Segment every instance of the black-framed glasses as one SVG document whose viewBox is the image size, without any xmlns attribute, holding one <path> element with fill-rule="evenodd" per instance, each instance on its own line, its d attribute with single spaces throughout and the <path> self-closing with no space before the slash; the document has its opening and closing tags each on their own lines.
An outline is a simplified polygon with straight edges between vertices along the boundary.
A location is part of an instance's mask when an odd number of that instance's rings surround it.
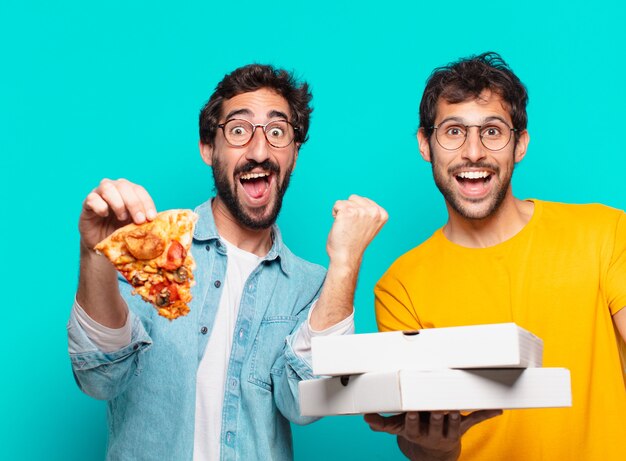
<svg viewBox="0 0 626 461">
<path fill-rule="evenodd" d="M 493 151 L 498 151 L 504 149 L 509 143 L 512 137 L 513 132 L 519 131 L 511 127 L 503 121 L 499 120 L 493 120 L 481 125 L 465 125 L 453 120 L 442 122 L 440 125 L 431 127 L 435 132 L 435 136 L 437 141 L 440 146 L 447 150 L 457 150 L 465 143 L 470 128 L 477 127 L 481 142 L 486 149 Z"/>
<path fill-rule="evenodd" d="M 286 147 L 292 143 L 295 137 L 296 128 L 289 122 L 285 120 L 278 120 L 272 121 L 266 124 L 255 124 L 243 119 L 231 119 L 222 124 L 218 124 L 217 127 L 222 129 L 226 140 L 231 145 L 237 147 L 242 147 L 248 144 L 254 135 L 257 128 L 262 128 L 265 138 L 270 145 L 276 148 L 282 148 Z"/>
</svg>

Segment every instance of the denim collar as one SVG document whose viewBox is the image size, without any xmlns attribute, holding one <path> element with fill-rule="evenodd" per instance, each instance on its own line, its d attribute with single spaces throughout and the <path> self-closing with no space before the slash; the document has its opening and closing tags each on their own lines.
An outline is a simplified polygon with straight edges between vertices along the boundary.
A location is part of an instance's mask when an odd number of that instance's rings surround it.
<svg viewBox="0 0 626 461">
<path fill-rule="evenodd" d="M 221 240 L 216 227 L 211 207 L 212 199 L 209 200 L 200 205 L 194 210 L 199 216 L 198 220 L 195 226 L 194 233 L 194 239 L 200 241 Z M 267 255 L 266 254 L 262 261 L 271 261 L 278 260 L 282 271 L 288 276 L 290 267 L 289 262 L 288 251 L 282 240 L 282 237 L 277 225 L 275 223 L 272 227 L 273 243 L 271 248 Z"/>
</svg>

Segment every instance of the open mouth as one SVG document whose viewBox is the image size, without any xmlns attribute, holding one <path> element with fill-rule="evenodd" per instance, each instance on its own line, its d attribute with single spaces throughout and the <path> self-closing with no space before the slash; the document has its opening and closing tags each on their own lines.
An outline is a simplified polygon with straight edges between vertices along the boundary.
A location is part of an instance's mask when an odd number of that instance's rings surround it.
<svg viewBox="0 0 626 461">
<path fill-rule="evenodd" d="M 261 200 L 269 191 L 273 176 L 273 173 L 269 172 L 249 172 L 241 175 L 240 174 L 239 181 L 243 189 L 249 197 L 255 200 Z"/>
<path fill-rule="evenodd" d="M 475 197 L 476 196 L 480 196 L 485 194 L 489 191 L 493 173 L 485 170 L 478 171 L 462 171 L 455 174 L 455 178 L 460 187 L 461 191 L 466 195 Z"/>
</svg>

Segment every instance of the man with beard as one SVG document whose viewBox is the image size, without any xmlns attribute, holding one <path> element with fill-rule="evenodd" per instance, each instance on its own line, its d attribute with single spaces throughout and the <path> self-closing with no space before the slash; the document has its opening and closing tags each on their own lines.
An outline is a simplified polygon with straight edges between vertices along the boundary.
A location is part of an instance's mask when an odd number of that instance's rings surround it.
<svg viewBox="0 0 626 461">
<path fill-rule="evenodd" d="M 626 213 L 600 205 L 568 205 L 536 200 L 520 200 L 513 196 L 510 182 L 515 165 L 525 157 L 529 141 L 526 110 L 527 90 L 497 53 L 484 53 L 434 70 L 427 83 L 420 106 L 419 149 L 423 158 L 431 164 L 436 185 L 444 196 L 449 218 L 446 224 L 426 241 L 396 260 L 375 286 L 376 315 L 380 331 L 401 330 L 506 322 L 514 322 L 544 339 L 544 366 L 566 368 L 571 371 L 573 408 L 473 412 L 411 412 L 386 418 L 376 414 L 365 416 L 372 429 L 397 434 L 400 450 L 411 460 L 624 460 L 626 397 L 624 375 L 619 353 L 626 331 Z"/>
<path fill-rule="evenodd" d="M 385 211 L 369 199 L 355 196 L 337 202 L 332 209 L 334 220 L 327 242 L 329 271 L 294 256 L 284 244 L 275 222 L 301 146 L 307 140 L 311 95 L 306 84 L 298 84 L 288 72 L 261 65 L 250 65 L 238 69 L 223 78 L 200 114 L 200 152 L 204 161 L 212 166 L 217 195 L 196 209 L 198 217 L 191 250 L 197 265 L 190 314 L 170 323 L 131 294 L 129 284 L 118 281 L 111 263 L 93 251 L 94 245 L 115 229 L 130 222 L 141 223 L 156 217 L 156 207 L 144 188 L 125 180 L 104 180 L 86 197 L 78 224 L 81 236 L 79 285 L 68 329 L 72 367 L 80 388 L 92 397 L 108 400 L 108 459 L 217 460 L 287 460 L 293 457 L 289 422 L 304 424 L 313 419 L 300 417 L 297 392 L 299 380 L 313 378 L 310 366 L 311 336 L 353 332 L 352 303 L 361 259 L 366 248 L 388 218 Z"/>
</svg>

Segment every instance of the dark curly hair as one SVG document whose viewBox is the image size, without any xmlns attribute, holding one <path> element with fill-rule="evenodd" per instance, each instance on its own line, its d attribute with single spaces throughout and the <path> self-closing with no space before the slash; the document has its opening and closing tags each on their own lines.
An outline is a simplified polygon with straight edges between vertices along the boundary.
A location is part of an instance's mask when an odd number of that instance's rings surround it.
<svg viewBox="0 0 626 461">
<path fill-rule="evenodd" d="M 488 52 L 475 56 L 471 56 L 435 69 L 428 79 L 422 98 L 419 111 L 420 127 L 430 139 L 436 117 L 437 103 L 441 97 L 450 104 L 458 103 L 479 97 L 484 90 L 490 90 L 499 95 L 508 106 L 513 124 L 516 129 L 516 141 L 520 133 L 527 128 L 527 117 L 526 108 L 528 101 L 527 89 L 498 53 L 492 52 Z"/>
<path fill-rule="evenodd" d="M 213 146 L 224 101 L 240 94 L 255 91 L 265 88 L 273 90 L 285 99 L 289 106 L 291 114 L 291 122 L 295 128 L 295 142 L 301 144 L 307 141 L 310 115 L 313 110 L 310 106 L 312 95 L 306 82 L 298 83 L 292 73 L 269 65 L 251 64 L 239 68 L 228 74 L 218 83 L 213 94 L 201 110 L 199 120 L 200 142 Z"/>
</svg>

